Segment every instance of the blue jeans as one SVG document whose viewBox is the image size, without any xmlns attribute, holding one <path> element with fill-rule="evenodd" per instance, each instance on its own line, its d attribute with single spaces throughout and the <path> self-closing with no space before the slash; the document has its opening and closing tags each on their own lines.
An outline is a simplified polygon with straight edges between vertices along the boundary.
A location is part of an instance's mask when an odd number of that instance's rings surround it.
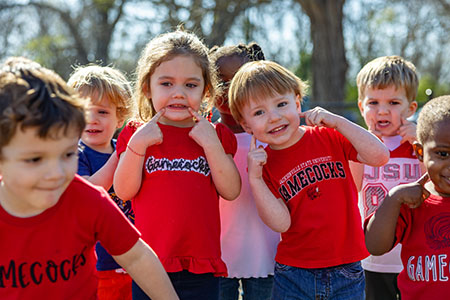
<svg viewBox="0 0 450 300">
<path fill-rule="evenodd" d="M 363 270 L 359 261 L 358 262 L 326 268 L 311 269 L 299 268 L 276 263 L 275 268 L 274 286 L 272 296 L 272 300 L 289 300 L 300 299 L 323 300 L 364 300 L 365 296 L 365 280 Z"/>
<path fill-rule="evenodd" d="M 273 283 L 273 276 L 271 275 L 264 278 L 220 278 L 220 291 L 219 300 L 239 300 L 239 281 L 242 285 L 243 296 L 242 300 L 270 300 Z"/>
<path fill-rule="evenodd" d="M 214 277 L 212 273 L 196 274 L 184 270 L 180 272 L 167 273 L 180 300 L 218 300 L 219 294 L 219 277 Z M 148 300 L 150 299 L 138 285 L 133 280 L 132 287 L 132 300 Z"/>
</svg>

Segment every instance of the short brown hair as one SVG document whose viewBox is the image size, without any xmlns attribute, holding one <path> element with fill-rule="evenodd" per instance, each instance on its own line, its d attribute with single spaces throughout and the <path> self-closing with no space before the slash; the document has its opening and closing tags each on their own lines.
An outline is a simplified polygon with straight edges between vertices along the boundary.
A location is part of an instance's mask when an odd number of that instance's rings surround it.
<svg viewBox="0 0 450 300">
<path fill-rule="evenodd" d="M 234 119 L 239 122 L 243 121 L 242 108 L 249 103 L 250 100 L 257 101 L 261 98 L 270 97 L 278 94 L 282 95 L 291 92 L 299 96 L 301 100 L 305 95 L 307 84 L 289 70 L 274 62 L 270 61 L 255 61 L 244 64 L 235 75 L 232 79 L 228 95 L 229 99 L 229 107 Z"/>
<path fill-rule="evenodd" d="M 418 86 L 419 83 L 418 78 L 414 64 L 400 56 L 383 56 L 375 59 L 366 64 L 358 73 L 356 81 L 358 89 L 358 100 L 361 101 L 365 98 L 365 91 L 367 87 L 374 89 L 383 89 L 394 84 L 397 89 L 401 87 L 405 90 L 408 101 L 411 102 L 416 99 Z"/>
<path fill-rule="evenodd" d="M 419 114 L 417 126 L 417 134 L 418 140 L 422 145 L 428 140 L 434 137 L 435 132 L 436 124 L 443 121 L 450 122 L 450 95 L 445 95 L 433 99 L 427 102 L 423 107 Z"/>
<path fill-rule="evenodd" d="M 70 130 L 76 129 L 80 136 L 85 126 L 85 119 L 82 101 L 74 90 L 68 86 L 62 78 L 54 72 L 43 67 L 34 61 L 21 57 L 10 57 L 0 68 L 0 160 L 2 148 L 10 142 L 18 129 L 23 130 L 31 127 L 36 128 L 40 138 L 55 138 L 55 134 L 62 131 L 65 135 Z"/>
<path fill-rule="evenodd" d="M 135 112 L 131 86 L 124 74 L 119 70 L 105 65 L 105 67 L 93 64 L 88 64 L 90 65 L 76 67 L 68 81 L 68 85 L 76 89 L 83 97 L 90 96 L 95 92 L 99 93 L 97 99 L 92 99 L 90 100 L 100 102 L 104 95 L 116 106 L 116 111 L 118 119 L 124 121 L 130 117 L 134 116 Z"/>
</svg>

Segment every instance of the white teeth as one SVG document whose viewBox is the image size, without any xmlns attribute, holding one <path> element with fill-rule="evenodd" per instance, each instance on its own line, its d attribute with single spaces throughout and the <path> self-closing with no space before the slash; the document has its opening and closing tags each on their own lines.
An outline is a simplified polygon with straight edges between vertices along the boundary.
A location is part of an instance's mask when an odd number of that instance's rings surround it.
<svg viewBox="0 0 450 300">
<path fill-rule="evenodd" d="M 277 132 L 283 129 L 284 128 L 285 128 L 284 124 L 283 126 L 278 127 L 270 131 L 273 132 Z"/>
</svg>

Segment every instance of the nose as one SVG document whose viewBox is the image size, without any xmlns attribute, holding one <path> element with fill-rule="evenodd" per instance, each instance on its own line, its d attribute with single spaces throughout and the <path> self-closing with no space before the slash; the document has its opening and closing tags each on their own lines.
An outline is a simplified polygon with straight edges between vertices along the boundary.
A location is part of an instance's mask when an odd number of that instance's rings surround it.
<svg viewBox="0 0 450 300">
<path fill-rule="evenodd" d="M 86 112 L 86 122 L 91 124 L 96 122 L 97 120 L 94 112 L 93 111 L 88 109 Z"/>
<path fill-rule="evenodd" d="M 59 160 L 49 163 L 49 165 L 47 171 L 45 175 L 45 179 L 54 181 L 59 180 L 65 176 L 65 164 L 63 161 Z"/>
<path fill-rule="evenodd" d="M 185 96 L 185 94 L 184 87 L 179 85 L 176 85 L 173 90 L 173 98 L 184 98 Z"/>
<path fill-rule="evenodd" d="M 387 114 L 389 111 L 388 107 L 385 105 L 382 104 L 378 106 L 378 114 Z"/>
<path fill-rule="evenodd" d="M 273 123 L 281 119 L 281 115 L 279 114 L 277 110 L 272 110 L 268 112 L 269 122 Z"/>
</svg>

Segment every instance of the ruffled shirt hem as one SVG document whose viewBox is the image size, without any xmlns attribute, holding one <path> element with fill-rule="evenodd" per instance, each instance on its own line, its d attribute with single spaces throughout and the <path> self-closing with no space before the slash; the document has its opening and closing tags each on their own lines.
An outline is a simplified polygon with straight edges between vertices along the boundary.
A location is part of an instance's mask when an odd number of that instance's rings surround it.
<svg viewBox="0 0 450 300">
<path fill-rule="evenodd" d="M 213 273 L 215 277 L 223 276 L 226 277 L 227 275 L 227 269 L 225 263 L 219 258 L 205 258 L 183 257 L 160 258 L 160 260 L 166 271 L 167 272 L 178 272 L 186 270 L 192 273 L 198 274 L 209 273 Z"/>
</svg>

